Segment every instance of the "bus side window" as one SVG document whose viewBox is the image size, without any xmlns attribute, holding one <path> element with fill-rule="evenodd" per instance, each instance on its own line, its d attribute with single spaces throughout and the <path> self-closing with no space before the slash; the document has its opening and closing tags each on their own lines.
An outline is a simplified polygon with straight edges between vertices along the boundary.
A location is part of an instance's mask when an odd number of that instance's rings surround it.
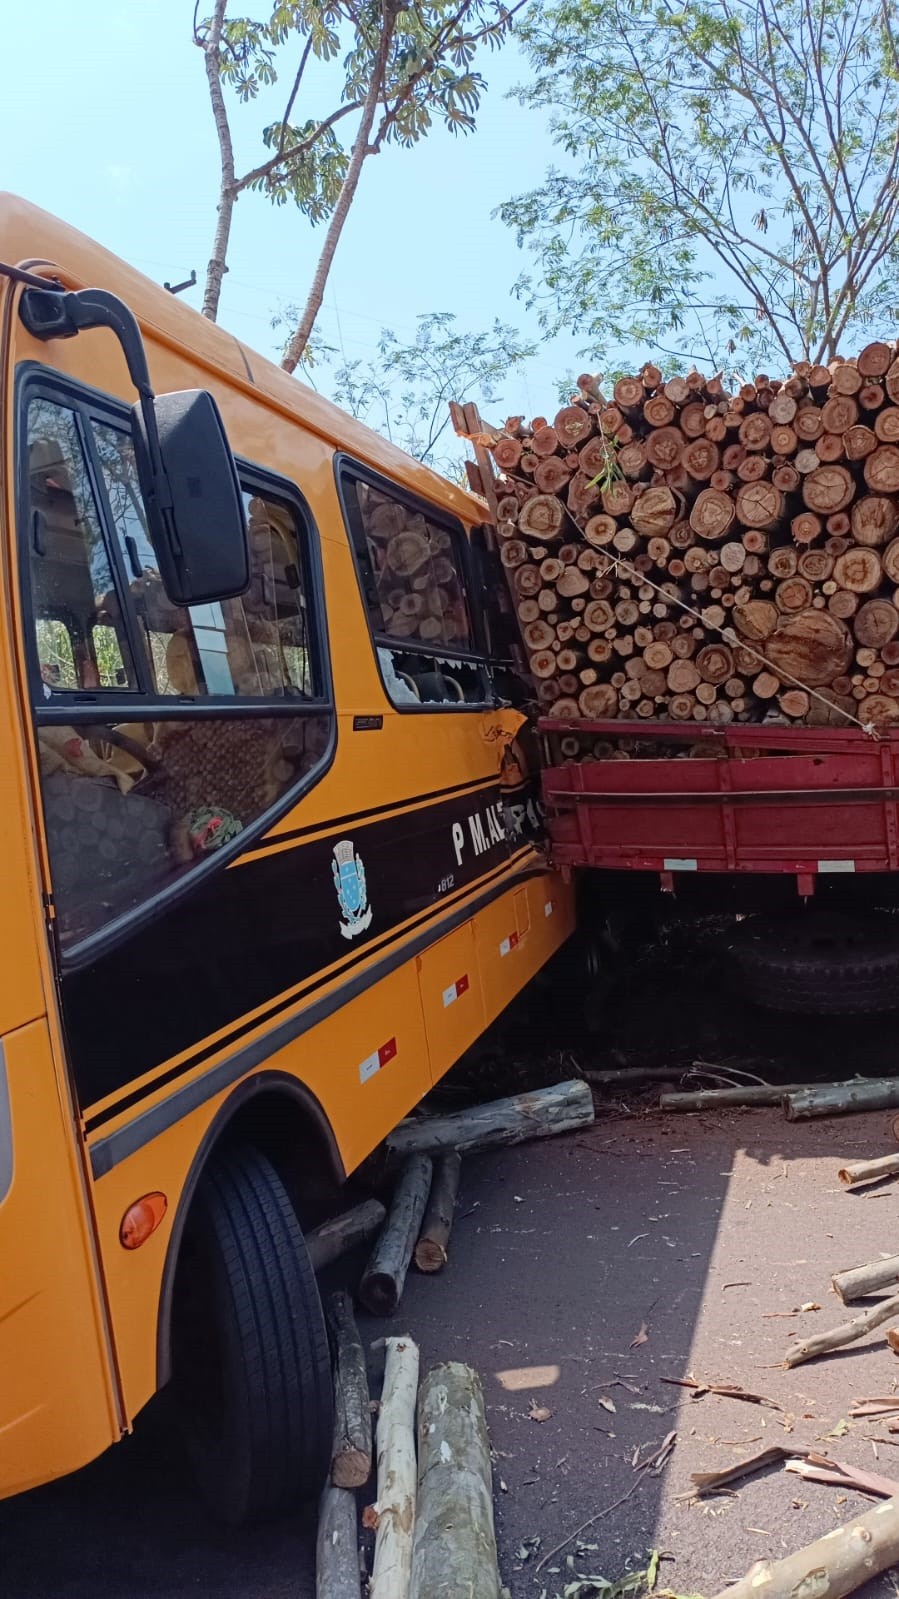
<svg viewBox="0 0 899 1599">
<path fill-rule="evenodd" d="M 381 672 L 389 696 L 396 706 L 428 708 L 436 704 L 482 704 L 487 697 L 487 679 L 482 663 L 469 657 L 479 655 L 463 563 L 461 527 L 450 527 L 390 490 L 347 473 L 343 482 L 353 545 Z"/>
</svg>

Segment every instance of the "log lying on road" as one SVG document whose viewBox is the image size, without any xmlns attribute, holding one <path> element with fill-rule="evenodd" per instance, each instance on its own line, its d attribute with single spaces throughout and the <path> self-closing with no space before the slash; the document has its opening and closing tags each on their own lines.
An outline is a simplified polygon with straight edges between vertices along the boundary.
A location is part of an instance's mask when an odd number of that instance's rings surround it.
<svg viewBox="0 0 899 1599">
<path fill-rule="evenodd" d="M 370 1479 L 372 1458 L 372 1436 L 370 1399 L 364 1351 L 355 1321 L 350 1296 L 342 1291 L 330 1295 L 327 1305 L 327 1318 L 334 1346 L 335 1394 L 335 1416 L 330 1479 L 336 1487 L 359 1488 Z"/>
<path fill-rule="evenodd" d="M 848 1188 L 862 1185 L 899 1173 L 899 1154 L 895 1154 L 860 1162 L 851 1163 L 839 1170 L 838 1174 L 841 1184 Z"/>
<path fill-rule="evenodd" d="M 827 1084 L 814 1087 L 807 1087 L 785 1095 L 783 1103 L 787 1120 L 794 1120 L 888 1108 L 899 1106 L 899 1078 L 884 1078 L 841 1084 Z"/>
<path fill-rule="evenodd" d="M 425 1274 L 439 1271 L 446 1263 L 461 1170 L 461 1157 L 456 1150 L 451 1150 L 440 1157 L 435 1163 L 430 1195 L 418 1241 L 415 1247 L 414 1256 L 416 1267 Z"/>
<path fill-rule="evenodd" d="M 835 1274 L 832 1278 L 832 1286 L 844 1304 L 850 1303 L 878 1290 L 899 1282 L 899 1256 L 893 1256 Z"/>
<path fill-rule="evenodd" d="M 899 1293 L 876 1304 L 869 1310 L 836 1327 L 797 1342 L 788 1349 L 784 1358 L 784 1366 L 791 1368 L 819 1355 L 831 1352 L 856 1341 L 888 1320 L 899 1317 Z"/>
<path fill-rule="evenodd" d="M 766 1085 L 672 1092 L 660 1095 L 659 1106 L 661 1110 L 683 1112 L 715 1108 L 763 1106 L 779 1105 L 785 1094 L 793 1093 L 804 1086 L 800 1084 Z"/>
<path fill-rule="evenodd" d="M 428 1117 L 401 1123 L 387 1139 L 388 1148 L 394 1155 L 403 1156 L 416 1152 L 455 1149 L 461 1152 L 515 1144 L 535 1137 L 555 1135 L 591 1124 L 594 1119 L 593 1099 L 588 1084 L 579 1079 L 442 1116 Z"/>
<path fill-rule="evenodd" d="M 462 1363 L 452 1362 L 434 1368 L 422 1381 L 418 1411 L 418 1495 L 410 1599 L 499 1599 L 500 1588 L 494 1527 L 490 1449 L 482 1388 L 477 1372 Z"/>
<path fill-rule="evenodd" d="M 369 1240 L 379 1231 L 386 1217 L 385 1207 L 376 1199 L 368 1199 L 349 1211 L 324 1223 L 307 1234 L 306 1243 L 313 1269 L 317 1272 L 358 1244 Z"/>
<path fill-rule="evenodd" d="M 429 1192 L 432 1172 L 432 1160 L 425 1154 L 409 1154 L 396 1184 L 387 1221 L 375 1246 L 360 1283 L 358 1297 L 367 1310 L 376 1315 L 391 1315 L 398 1307 Z"/>
<path fill-rule="evenodd" d="M 892 1498 L 783 1560 L 756 1562 L 744 1578 L 717 1595 L 714 1599 L 791 1599 L 798 1595 L 813 1595 L 815 1599 L 840 1599 L 866 1584 L 871 1578 L 889 1569 L 899 1558 L 899 1498 Z"/>
<path fill-rule="evenodd" d="M 389 1337 L 386 1341 L 385 1373 L 377 1425 L 377 1472 L 378 1498 L 373 1508 L 377 1519 L 375 1549 L 369 1599 L 407 1599 L 411 1574 L 413 1538 L 416 1504 L 415 1408 L 419 1367 L 419 1350 L 410 1337 Z"/>
<path fill-rule="evenodd" d="M 316 1544 L 316 1599 L 361 1599 L 361 1581 L 357 1527 L 357 1511 L 355 1495 L 352 1491 L 328 1484 L 321 1494 Z"/>
</svg>

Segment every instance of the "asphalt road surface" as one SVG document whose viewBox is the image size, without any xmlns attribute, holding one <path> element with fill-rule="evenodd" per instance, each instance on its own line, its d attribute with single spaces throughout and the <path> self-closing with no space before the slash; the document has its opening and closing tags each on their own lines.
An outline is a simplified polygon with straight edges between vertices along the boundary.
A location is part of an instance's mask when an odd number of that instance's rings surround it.
<svg viewBox="0 0 899 1599">
<path fill-rule="evenodd" d="M 448 1358 L 470 1360 L 484 1377 L 494 1450 L 501 1573 L 516 1599 L 556 1595 L 577 1570 L 615 1579 L 662 1550 L 660 1583 L 682 1594 L 714 1594 L 762 1555 L 780 1556 L 867 1507 L 861 1496 L 805 1481 L 777 1468 L 739 1485 L 737 1493 L 696 1503 L 690 1496 L 690 1472 L 727 1466 L 774 1443 L 811 1443 L 840 1459 L 899 1478 L 899 1443 L 882 1424 L 848 1419 L 852 1398 L 899 1389 L 899 1366 L 879 1333 L 841 1354 L 788 1372 L 779 1363 L 792 1339 L 844 1319 L 830 1286 L 831 1272 L 895 1250 L 895 1186 L 851 1195 L 837 1187 L 837 1164 L 889 1150 L 886 1114 L 788 1126 L 775 1110 L 673 1118 L 613 1113 L 584 1133 L 467 1161 L 449 1265 L 440 1277 L 410 1276 L 399 1317 L 365 1324 L 365 1336 L 408 1330 L 419 1340 L 424 1364 Z M 281 1525 L 238 1534 L 211 1526 L 197 1505 L 162 1416 L 149 1410 L 134 1437 L 76 1476 L 0 1506 L 0 1591 L 5 1599 L 305 1599 L 312 1594 L 313 1523 L 308 1511 Z M 708 1394 L 700 1399 L 662 1380 L 687 1375 L 739 1384 L 774 1403 L 762 1406 Z M 659 1475 L 633 1469 L 675 1430 L 674 1450 Z M 897 1593 L 897 1580 L 886 1576 L 867 1585 L 861 1599 Z"/>
</svg>

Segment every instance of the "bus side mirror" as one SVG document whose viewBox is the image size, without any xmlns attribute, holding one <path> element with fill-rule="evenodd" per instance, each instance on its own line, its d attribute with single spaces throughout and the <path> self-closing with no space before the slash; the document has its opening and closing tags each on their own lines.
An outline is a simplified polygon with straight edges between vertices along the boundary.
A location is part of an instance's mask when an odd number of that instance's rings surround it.
<svg viewBox="0 0 899 1599">
<path fill-rule="evenodd" d="M 160 575 L 168 597 L 174 604 L 186 606 L 223 600 L 245 592 L 250 582 L 247 524 L 235 465 L 219 411 L 212 396 L 202 389 L 164 394 L 149 399 L 156 426 L 147 430 L 147 400 L 132 409 L 132 432 L 149 533 L 159 564 Z"/>
</svg>

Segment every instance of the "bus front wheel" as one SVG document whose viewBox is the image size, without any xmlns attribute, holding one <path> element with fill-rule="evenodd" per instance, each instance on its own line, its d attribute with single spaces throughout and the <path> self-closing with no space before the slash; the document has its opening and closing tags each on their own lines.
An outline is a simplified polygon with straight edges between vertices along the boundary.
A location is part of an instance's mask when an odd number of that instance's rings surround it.
<svg viewBox="0 0 899 1599">
<path fill-rule="evenodd" d="M 173 1360 L 174 1393 L 187 1449 L 203 1499 L 217 1518 L 238 1525 L 273 1517 L 319 1491 L 327 1467 L 331 1440 L 332 1394 L 327 1334 L 316 1282 L 297 1217 L 280 1177 L 265 1156 L 250 1147 L 234 1147 L 214 1155 L 200 1183 L 190 1212 L 176 1283 Z"/>
</svg>

